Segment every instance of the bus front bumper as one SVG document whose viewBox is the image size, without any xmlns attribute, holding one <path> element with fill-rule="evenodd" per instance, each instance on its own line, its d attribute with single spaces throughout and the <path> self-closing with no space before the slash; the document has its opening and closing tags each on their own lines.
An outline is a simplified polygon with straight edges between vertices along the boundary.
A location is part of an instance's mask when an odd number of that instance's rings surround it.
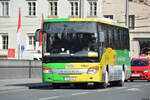
<svg viewBox="0 0 150 100">
<path fill-rule="evenodd" d="M 70 83 L 83 82 L 101 82 L 101 78 L 102 78 L 100 74 L 99 73 L 93 74 L 89 74 L 85 73 L 81 75 L 65 75 L 51 74 L 52 75 L 48 74 L 43 74 L 43 82 L 59 83 L 69 83 L 72 82 Z"/>
</svg>

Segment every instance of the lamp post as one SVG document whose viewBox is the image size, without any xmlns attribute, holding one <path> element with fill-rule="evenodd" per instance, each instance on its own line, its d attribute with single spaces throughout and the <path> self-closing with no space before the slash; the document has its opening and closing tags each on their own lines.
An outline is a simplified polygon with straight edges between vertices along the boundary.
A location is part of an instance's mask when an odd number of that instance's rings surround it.
<svg viewBox="0 0 150 100">
<path fill-rule="evenodd" d="M 79 0 L 79 18 L 83 18 L 84 16 L 84 0 Z"/>
<path fill-rule="evenodd" d="M 81 18 L 81 2 L 83 1 L 80 0 L 79 3 L 79 18 Z"/>
<path fill-rule="evenodd" d="M 126 0 L 126 5 L 125 18 L 125 24 L 129 29 L 129 4 L 128 0 Z"/>
</svg>

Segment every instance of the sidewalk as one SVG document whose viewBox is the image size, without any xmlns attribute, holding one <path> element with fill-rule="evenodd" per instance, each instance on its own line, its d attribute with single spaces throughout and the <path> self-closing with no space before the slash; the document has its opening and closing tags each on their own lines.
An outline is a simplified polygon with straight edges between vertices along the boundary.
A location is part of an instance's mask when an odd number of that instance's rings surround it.
<svg viewBox="0 0 150 100">
<path fill-rule="evenodd" d="M 47 87 L 51 85 L 50 83 L 42 83 L 42 79 L 8 79 L 4 80 L 0 80 L 0 91 L 5 91 L 19 89 L 23 89 L 38 88 Z"/>
</svg>

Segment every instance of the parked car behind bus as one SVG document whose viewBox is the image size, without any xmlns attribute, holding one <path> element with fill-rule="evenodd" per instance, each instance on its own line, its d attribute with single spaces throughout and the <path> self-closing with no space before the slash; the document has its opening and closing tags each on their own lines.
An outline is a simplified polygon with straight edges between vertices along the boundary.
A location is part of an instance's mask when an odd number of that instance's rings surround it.
<svg viewBox="0 0 150 100">
<path fill-rule="evenodd" d="M 131 74 L 130 81 L 133 82 L 135 80 L 148 80 L 150 83 L 150 59 L 146 58 L 133 58 L 131 61 Z"/>
</svg>

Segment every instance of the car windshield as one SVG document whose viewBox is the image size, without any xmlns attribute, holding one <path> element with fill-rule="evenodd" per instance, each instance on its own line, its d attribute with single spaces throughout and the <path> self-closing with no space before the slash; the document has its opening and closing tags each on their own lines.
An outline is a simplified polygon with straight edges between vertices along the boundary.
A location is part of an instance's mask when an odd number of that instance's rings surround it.
<svg viewBox="0 0 150 100">
<path fill-rule="evenodd" d="M 132 60 L 131 62 L 131 66 L 142 66 L 140 67 L 144 66 L 148 66 L 148 61 L 146 60 Z"/>
<path fill-rule="evenodd" d="M 96 27 L 96 23 L 94 22 L 50 22 L 44 24 L 45 38 L 45 47 L 44 52 L 51 54 L 48 56 L 59 57 L 73 56 L 76 57 L 89 57 L 89 55 L 98 55 L 98 41 Z"/>
</svg>

